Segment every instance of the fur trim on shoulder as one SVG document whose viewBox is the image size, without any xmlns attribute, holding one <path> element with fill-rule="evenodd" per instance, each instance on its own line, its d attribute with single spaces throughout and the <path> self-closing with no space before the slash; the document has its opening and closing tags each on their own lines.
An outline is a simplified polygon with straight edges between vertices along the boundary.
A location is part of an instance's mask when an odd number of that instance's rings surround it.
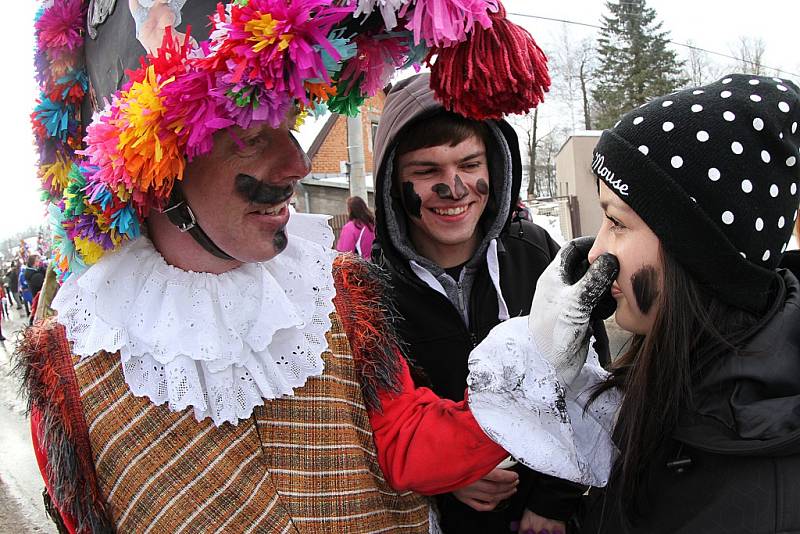
<svg viewBox="0 0 800 534">
<path fill-rule="evenodd" d="M 78 386 L 73 367 L 71 350 L 62 326 L 51 318 L 39 322 L 25 331 L 16 348 L 14 369 L 21 382 L 21 391 L 28 401 L 28 412 L 35 408 L 41 418 L 38 440 L 48 462 L 47 473 L 47 485 L 52 495 L 54 507 L 74 518 L 78 533 L 109 533 L 114 531 L 106 513 L 104 503 L 97 485 L 87 427 L 83 413 Z"/>
<path fill-rule="evenodd" d="M 334 302 L 348 338 L 367 409 L 380 410 L 379 391 L 399 392 L 398 372 L 400 372 L 401 344 L 393 325 L 394 307 L 390 298 L 387 274 L 379 267 L 354 254 L 340 254 L 333 262 L 333 272 L 336 294 Z"/>
</svg>

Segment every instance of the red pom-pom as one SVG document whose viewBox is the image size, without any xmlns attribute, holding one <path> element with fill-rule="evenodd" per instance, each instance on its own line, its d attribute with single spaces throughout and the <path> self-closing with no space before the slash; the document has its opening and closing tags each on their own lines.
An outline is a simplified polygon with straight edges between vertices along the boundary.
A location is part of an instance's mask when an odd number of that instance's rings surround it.
<svg viewBox="0 0 800 534">
<path fill-rule="evenodd" d="M 446 109 L 475 120 L 498 119 L 507 114 L 524 114 L 544 100 L 544 93 L 549 90 L 550 82 L 545 54 L 526 30 L 508 20 L 504 9 L 501 5 L 498 12 L 490 14 L 492 22 L 491 28 L 485 29 L 476 24 L 466 41 L 452 47 L 431 49 L 425 62 L 431 67 L 431 86 L 437 98 Z"/>
</svg>

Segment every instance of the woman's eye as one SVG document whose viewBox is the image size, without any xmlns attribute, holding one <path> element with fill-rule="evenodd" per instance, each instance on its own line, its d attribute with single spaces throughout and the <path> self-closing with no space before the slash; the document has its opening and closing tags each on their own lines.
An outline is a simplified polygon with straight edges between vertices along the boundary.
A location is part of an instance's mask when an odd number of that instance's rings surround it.
<svg viewBox="0 0 800 534">
<path fill-rule="evenodd" d="M 622 229 L 626 227 L 620 222 L 614 218 L 610 216 L 606 215 L 606 219 L 610 222 L 613 229 Z"/>
</svg>

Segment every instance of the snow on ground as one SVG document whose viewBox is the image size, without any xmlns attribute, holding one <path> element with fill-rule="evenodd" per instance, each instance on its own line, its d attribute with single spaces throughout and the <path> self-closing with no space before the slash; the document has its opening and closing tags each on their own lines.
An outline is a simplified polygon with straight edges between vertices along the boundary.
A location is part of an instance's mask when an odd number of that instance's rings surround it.
<svg viewBox="0 0 800 534">
<path fill-rule="evenodd" d="M 555 216 L 551 216 L 535 214 L 532 213 L 532 222 L 544 228 L 559 245 L 563 245 L 566 240 L 562 234 L 560 226 L 559 218 Z"/>
</svg>

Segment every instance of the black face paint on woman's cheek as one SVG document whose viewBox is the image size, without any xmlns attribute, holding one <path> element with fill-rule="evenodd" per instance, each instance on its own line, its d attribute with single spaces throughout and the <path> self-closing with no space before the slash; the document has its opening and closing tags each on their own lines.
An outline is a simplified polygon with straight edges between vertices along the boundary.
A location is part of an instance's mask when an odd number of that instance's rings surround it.
<svg viewBox="0 0 800 534">
<path fill-rule="evenodd" d="M 406 211 L 411 215 L 419 219 L 421 218 L 421 197 L 416 192 L 412 182 L 402 182 L 402 191 L 403 199 Z"/>
<path fill-rule="evenodd" d="M 657 297 L 659 292 L 658 287 L 658 274 L 655 268 L 649 265 L 643 267 L 631 276 L 631 282 L 637 305 L 644 315 L 649 312 Z"/>
<path fill-rule="evenodd" d="M 245 200 L 252 203 L 270 205 L 278 204 L 289 199 L 292 195 L 294 190 L 293 185 L 279 186 L 274 186 L 264 183 L 252 176 L 240 173 L 235 178 L 235 188 L 238 194 Z"/>
<path fill-rule="evenodd" d="M 476 190 L 477 190 L 479 194 L 485 195 L 489 193 L 489 186 L 485 179 L 479 178 L 476 184 Z"/>
<path fill-rule="evenodd" d="M 275 234 L 273 240 L 273 246 L 276 253 L 282 252 L 286 247 L 288 243 L 288 238 L 286 233 L 285 228 L 280 228 Z"/>
</svg>

